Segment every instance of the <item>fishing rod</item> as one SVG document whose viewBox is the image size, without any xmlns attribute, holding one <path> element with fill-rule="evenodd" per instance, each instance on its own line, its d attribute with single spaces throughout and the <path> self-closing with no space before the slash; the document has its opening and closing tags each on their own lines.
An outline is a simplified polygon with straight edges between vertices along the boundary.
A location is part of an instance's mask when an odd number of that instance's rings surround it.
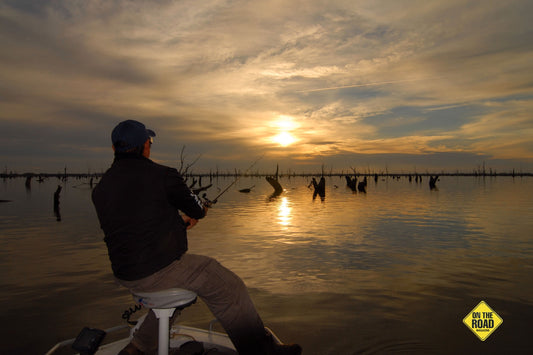
<svg viewBox="0 0 533 355">
<path fill-rule="evenodd" d="M 231 183 L 225 188 L 212 200 L 208 199 L 207 197 L 207 193 L 204 193 L 202 196 L 205 202 L 207 207 L 209 207 L 217 202 L 220 197 L 228 191 L 231 187 L 235 185 L 238 180 L 244 175 L 246 175 L 248 171 L 254 167 L 256 163 L 262 159 L 264 155 L 262 155 L 251 164 L 245 171 L 245 172 L 237 176 L 236 176 L 235 180 Z"/>
</svg>

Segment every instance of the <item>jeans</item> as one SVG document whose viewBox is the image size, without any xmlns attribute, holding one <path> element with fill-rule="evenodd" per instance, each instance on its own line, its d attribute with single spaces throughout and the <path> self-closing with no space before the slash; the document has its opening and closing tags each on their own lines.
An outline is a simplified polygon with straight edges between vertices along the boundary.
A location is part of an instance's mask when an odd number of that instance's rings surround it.
<svg viewBox="0 0 533 355">
<path fill-rule="evenodd" d="M 243 281 L 235 274 L 212 258 L 204 256 L 191 254 L 184 254 L 180 259 L 151 275 L 142 279 L 133 281 L 117 280 L 121 285 L 127 288 L 132 292 L 152 292 L 172 288 L 181 288 L 193 291 L 204 301 L 210 310 L 222 325 L 240 354 L 259 354 L 263 353 L 268 341 L 262 320 L 258 314 Z M 150 311 L 139 329 L 134 333 L 132 343 L 143 352 L 149 353 L 157 348 L 158 330 L 158 322 L 154 313 Z"/>
</svg>

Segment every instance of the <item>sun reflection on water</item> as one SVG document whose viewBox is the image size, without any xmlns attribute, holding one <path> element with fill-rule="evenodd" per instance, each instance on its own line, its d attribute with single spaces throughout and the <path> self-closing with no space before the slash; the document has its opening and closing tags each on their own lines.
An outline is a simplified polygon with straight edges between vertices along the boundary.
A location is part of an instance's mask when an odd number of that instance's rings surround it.
<svg viewBox="0 0 533 355">
<path fill-rule="evenodd" d="M 291 223 L 292 217 L 292 208 L 289 201 L 287 197 L 283 196 L 280 200 L 279 204 L 278 205 L 278 223 L 282 226 L 287 228 Z"/>
</svg>

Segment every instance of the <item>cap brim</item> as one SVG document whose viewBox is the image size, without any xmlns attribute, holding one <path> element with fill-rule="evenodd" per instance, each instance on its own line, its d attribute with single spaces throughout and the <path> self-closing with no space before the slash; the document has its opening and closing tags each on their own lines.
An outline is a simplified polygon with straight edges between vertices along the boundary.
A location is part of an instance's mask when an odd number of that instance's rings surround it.
<svg viewBox="0 0 533 355">
<path fill-rule="evenodd" d="M 156 135 L 156 134 L 153 130 L 147 129 L 146 130 L 146 131 L 148 135 L 148 136 L 153 137 L 157 136 Z"/>
</svg>

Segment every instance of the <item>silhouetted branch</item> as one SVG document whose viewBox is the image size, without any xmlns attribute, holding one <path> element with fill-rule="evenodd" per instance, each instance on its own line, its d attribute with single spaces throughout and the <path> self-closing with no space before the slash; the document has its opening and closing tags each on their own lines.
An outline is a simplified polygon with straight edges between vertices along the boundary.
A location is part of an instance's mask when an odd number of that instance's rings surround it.
<svg viewBox="0 0 533 355">
<path fill-rule="evenodd" d="M 182 176 L 186 176 L 189 172 L 189 169 L 200 159 L 201 155 L 200 155 L 190 163 L 186 164 L 185 161 L 185 157 L 184 153 L 185 149 L 185 145 L 183 145 L 180 152 L 179 157 L 180 164 L 179 165 L 178 171 Z"/>
</svg>

